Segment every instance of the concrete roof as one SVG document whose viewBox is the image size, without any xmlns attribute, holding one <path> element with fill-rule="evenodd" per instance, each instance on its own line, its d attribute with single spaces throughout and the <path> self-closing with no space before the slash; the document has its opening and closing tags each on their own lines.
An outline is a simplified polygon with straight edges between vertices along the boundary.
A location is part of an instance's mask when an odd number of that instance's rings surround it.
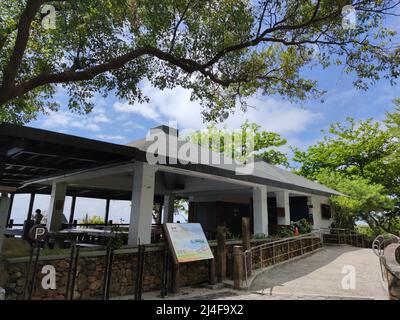
<svg viewBox="0 0 400 320">
<path fill-rule="evenodd" d="M 172 170 L 178 169 L 192 172 L 201 175 L 210 175 L 221 178 L 222 181 L 237 181 L 243 184 L 256 185 L 263 185 L 300 192 L 327 196 L 334 195 L 341 195 L 339 192 L 285 170 L 262 161 L 256 161 L 251 172 L 244 174 L 238 174 L 237 169 L 244 166 L 240 163 L 236 163 L 222 154 L 213 152 L 207 149 L 180 139 L 177 140 L 177 146 L 171 145 L 171 154 L 176 156 L 169 155 L 169 145 L 164 155 L 158 150 L 149 151 L 154 143 L 153 141 L 144 139 L 132 142 L 127 145 L 115 144 L 33 128 L 7 124 L 0 124 L 0 140 L 4 146 L 7 155 L 3 174 L 0 165 L 0 186 L 7 186 L 11 183 L 7 179 L 16 179 L 20 176 L 12 176 L 23 171 L 16 171 L 13 166 L 18 166 L 18 170 L 25 168 L 26 176 L 11 185 L 18 189 L 17 192 L 43 192 L 42 181 L 54 179 L 67 173 L 77 175 L 88 170 L 95 171 L 100 169 L 104 166 L 114 166 L 135 161 L 149 161 L 148 154 L 152 155 L 156 152 L 161 156 L 165 156 L 165 168 Z M 178 137 L 178 130 L 161 126 L 150 130 L 150 136 L 160 131 L 170 133 L 174 138 Z M 25 153 L 33 153 L 40 155 L 40 159 L 29 160 L 32 157 L 25 157 Z M 181 150 L 184 145 L 190 149 L 189 156 L 183 152 L 178 156 L 177 150 Z M 204 158 L 220 160 L 216 162 L 208 161 L 204 162 L 200 156 Z M 63 160 L 59 168 L 55 168 L 57 163 Z M 14 158 L 21 155 L 21 160 Z M 79 162 L 78 158 L 84 160 Z M 53 161 L 60 158 L 61 160 Z"/>
<path fill-rule="evenodd" d="M 268 163 L 260 159 L 256 159 L 254 163 L 254 168 L 253 172 L 249 174 L 249 181 L 297 191 L 328 196 L 333 195 L 344 195 L 339 192 L 282 168 Z M 194 150 L 198 149 L 198 154 L 190 153 L 189 158 L 191 163 L 194 164 L 198 163 L 209 168 L 211 174 L 217 169 L 222 169 L 225 171 L 230 171 L 232 174 L 231 179 L 235 174 L 240 181 L 244 177 L 236 174 L 236 170 L 241 165 L 237 163 L 232 163 L 232 160 L 219 153 L 213 152 L 207 149 L 186 141 L 178 139 L 176 147 L 171 146 L 171 155 L 177 154 L 177 150 L 184 145 L 188 146 Z M 147 139 L 141 139 L 126 144 L 148 153 L 149 148 L 155 141 Z M 208 154 L 209 158 L 220 159 L 220 163 L 203 163 L 199 162 L 199 154 L 206 155 Z M 169 145 L 163 154 L 157 150 L 159 156 L 168 156 L 169 152 Z M 151 130 L 160 130 L 167 133 L 168 127 L 162 126 Z M 177 134 L 177 130 L 173 128 L 172 135 L 176 140 Z M 188 158 L 184 158 L 177 156 L 178 160 L 188 160 Z M 190 170 L 194 170 L 192 165 Z"/>
</svg>

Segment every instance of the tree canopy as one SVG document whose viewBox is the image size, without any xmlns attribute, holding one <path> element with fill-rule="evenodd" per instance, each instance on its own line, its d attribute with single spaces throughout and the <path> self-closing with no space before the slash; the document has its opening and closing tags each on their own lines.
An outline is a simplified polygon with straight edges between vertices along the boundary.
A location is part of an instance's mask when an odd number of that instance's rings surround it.
<svg viewBox="0 0 400 320">
<path fill-rule="evenodd" d="M 400 223 L 400 155 L 399 130 L 400 109 L 398 105 L 396 110 L 391 113 L 387 113 L 387 117 L 384 123 L 374 122 L 370 119 L 358 122 L 351 118 L 347 119 L 347 125 L 337 123 L 332 125 L 321 141 L 304 151 L 295 150 L 294 160 L 301 164 L 299 173 L 311 179 L 316 180 L 341 192 L 347 196 L 332 197 L 332 201 L 336 206 L 339 223 L 343 223 L 343 227 L 353 225 L 356 220 L 362 220 L 368 223 L 372 229 L 379 231 L 394 232 Z"/>
<path fill-rule="evenodd" d="M 342 66 L 344 71 L 355 74 L 354 86 L 364 89 L 384 76 L 394 82 L 399 75 L 399 49 L 391 41 L 396 33 L 384 27 L 385 16 L 392 15 L 398 4 L 398 0 L 288 0 L 284 1 L 248 0 L 72 0 L 2 0 L 0 6 L 0 121 L 24 123 L 49 110 L 56 110 L 60 107 L 53 95 L 63 87 L 69 98 L 68 108 L 81 112 L 90 112 L 92 98 L 96 94 L 107 95 L 111 93 L 132 103 L 148 101 L 141 89 L 141 81 L 148 79 L 153 86 L 161 89 L 181 86 L 191 91 L 193 99 L 201 101 L 205 120 L 218 120 L 224 118 L 238 106 L 246 108 L 246 97 L 257 92 L 267 95 L 276 95 L 295 100 L 318 96 L 322 93 L 315 79 L 308 79 L 302 74 L 305 67 L 316 65 L 326 68 L 333 64 Z M 349 28 L 343 25 L 343 8 L 351 3 L 357 14 L 357 25 Z"/>
<path fill-rule="evenodd" d="M 206 130 L 194 132 L 187 137 L 190 141 L 217 152 L 223 153 L 230 158 L 245 162 L 251 157 L 263 159 L 269 163 L 289 167 L 287 155 L 278 149 L 287 143 L 286 139 L 282 138 L 279 134 L 262 130 L 260 125 L 246 121 L 241 126 L 240 130 L 231 131 L 226 128 L 222 129 L 218 129 L 215 124 L 209 125 Z M 251 135 L 251 139 L 254 139 L 250 145 L 246 144 L 247 134 Z M 246 150 L 246 147 L 249 147 L 253 150 Z"/>
</svg>

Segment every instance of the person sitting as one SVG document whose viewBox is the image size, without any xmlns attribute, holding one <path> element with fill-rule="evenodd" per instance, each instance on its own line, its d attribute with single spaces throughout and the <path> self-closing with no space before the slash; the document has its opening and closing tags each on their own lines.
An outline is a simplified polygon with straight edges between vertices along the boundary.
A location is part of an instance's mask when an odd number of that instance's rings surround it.
<svg viewBox="0 0 400 320">
<path fill-rule="evenodd" d="M 34 217 L 35 224 L 41 224 L 42 218 L 43 220 L 43 215 L 41 214 L 41 210 L 39 209 L 38 208 L 35 212 L 35 219 Z"/>
</svg>

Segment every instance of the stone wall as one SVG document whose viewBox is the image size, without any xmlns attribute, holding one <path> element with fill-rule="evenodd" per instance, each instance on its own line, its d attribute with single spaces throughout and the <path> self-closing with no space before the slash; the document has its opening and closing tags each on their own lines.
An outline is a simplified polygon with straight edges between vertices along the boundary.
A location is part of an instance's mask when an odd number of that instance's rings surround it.
<svg viewBox="0 0 400 320">
<path fill-rule="evenodd" d="M 400 253 L 400 244 L 394 243 L 389 245 L 384 249 L 384 253 L 383 266 L 385 270 L 390 298 L 394 300 L 400 300 L 400 264 L 397 258 Z"/>
<path fill-rule="evenodd" d="M 69 266 L 69 256 L 49 256 L 40 258 L 36 278 L 36 287 L 32 299 L 64 299 Z M 101 298 L 105 265 L 105 252 L 99 251 L 95 252 L 82 252 L 78 262 L 78 270 L 75 287 L 74 299 L 97 299 Z M 113 261 L 110 297 L 134 294 L 135 282 L 137 267 L 137 248 L 116 250 Z M 28 258 L 14 258 L 0 264 L 0 285 L 6 289 L 6 299 L 12 300 L 17 299 L 22 299 L 28 266 Z M 161 245 L 150 245 L 146 247 L 143 278 L 143 291 L 161 290 L 163 261 L 165 247 Z M 181 286 L 197 285 L 208 281 L 208 261 L 180 264 L 180 282 Z M 56 273 L 56 290 L 42 290 L 41 281 L 44 276 L 41 272 L 43 265 L 51 265 L 55 267 Z M 227 272 L 228 278 L 232 273 L 232 249 L 234 245 L 240 245 L 241 241 L 227 241 Z M 317 246 L 321 246 L 320 239 L 316 237 L 311 240 Z M 252 241 L 252 246 L 258 245 L 266 241 L 264 240 Z M 216 257 L 216 245 L 212 242 L 211 247 Z M 287 246 L 280 249 L 283 253 Z M 286 260 L 284 254 L 281 259 Z"/>
</svg>

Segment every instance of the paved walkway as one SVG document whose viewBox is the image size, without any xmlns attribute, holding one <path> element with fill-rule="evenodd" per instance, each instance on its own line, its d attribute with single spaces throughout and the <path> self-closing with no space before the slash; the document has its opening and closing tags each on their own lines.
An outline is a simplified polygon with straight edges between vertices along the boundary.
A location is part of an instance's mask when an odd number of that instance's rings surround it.
<svg viewBox="0 0 400 320">
<path fill-rule="evenodd" d="M 325 247 L 321 250 L 309 256 L 271 268 L 259 274 L 252 283 L 249 290 L 236 291 L 229 288 L 210 289 L 199 287 L 183 287 L 178 294 L 171 295 L 166 299 L 209 300 L 314 300 L 342 300 L 365 299 L 388 299 L 387 293 L 384 288 L 380 271 L 379 260 L 370 249 L 363 249 L 347 246 L 337 246 L 333 247 Z M 349 275 L 349 271 L 355 271 L 355 288 L 344 289 L 342 285 L 343 277 Z M 143 299 L 160 299 L 159 292 L 143 293 Z M 118 299 L 132 299 L 132 297 L 122 297 Z"/>
<path fill-rule="evenodd" d="M 363 249 L 347 246 L 341 246 L 329 247 L 329 246 L 314 254 L 299 260 L 276 267 L 266 271 L 257 276 L 251 284 L 250 291 L 270 295 L 278 294 L 283 295 L 304 296 L 311 295 L 325 297 L 340 297 L 374 299 L 387 299 L 387 294 L 384 288 L 381 278 L 380 268 L 378 259 L 374 254 L 371 249 Z M 355 282 L 351 282 L 350 277 L 353 272 Z M 341 286 L 343 281 L 345 286 Z"/>
</svg>

